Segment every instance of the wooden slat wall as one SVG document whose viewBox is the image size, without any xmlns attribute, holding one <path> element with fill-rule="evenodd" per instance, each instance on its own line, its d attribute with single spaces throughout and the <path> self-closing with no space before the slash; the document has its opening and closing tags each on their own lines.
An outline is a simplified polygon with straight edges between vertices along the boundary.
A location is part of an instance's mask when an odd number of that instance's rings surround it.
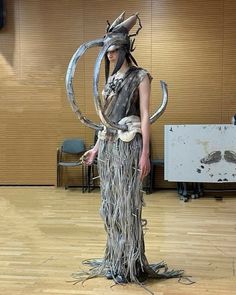
<svg viewBox="0 0 236 295">
<path fill-rule="evenodd" d="M 129 15 L 139 10 L 143 27 L 136 39 L 136 48 L 134 55 L 140 66 L 149 69 L 154 79 L 152 84 L 151 113 L 161 101 L 159 79 L 165 80 L 169 87 L 169 104 L 165 113 L 152 128 L 152 145 L 154 157 L 163 157 L 163 124 L 218 123 L 229 123 L 236 109 L 236 82 L 236 2 L 232 0 L 156 0 L 138 1 L 76 0 L 64 1 L 60 0 L 41 1 L 13 0 L 7 2 L 7 23 L 4 29 L 0 31 L 0 105 L 1 109 L 0 124 L 0 136 L 1 140 L 0 153 L 0 184 L 54 184 L 56 177 L 56 149 L 64 138 L 75 137 L 84 138 L 88 147 L 93 141 L 93 131 L 82 125 L 72 112 L 67 101 L 64 83 L 64 79 L 68 63 L 73 53 L 83 42 L 103 36 L 108 18 L 111 22 L 125 9 Z M 92 72 L 98 49 L 93 49 L 84 56 L 79 64 L 75 79 L 75 91 L 78 96 L 81 108 L 87 116 L 98 122 L 94 109 L 92 98 Z M 75 182 L 78 177 L 77 172 L 71 172 Z M 169 185 L 161 181 L 160 185 L 164 187 Z M 101 85 L 105 82 L 101 76 Z M 159 173 L 158 178 L 164 177 Z"/>
</svg>

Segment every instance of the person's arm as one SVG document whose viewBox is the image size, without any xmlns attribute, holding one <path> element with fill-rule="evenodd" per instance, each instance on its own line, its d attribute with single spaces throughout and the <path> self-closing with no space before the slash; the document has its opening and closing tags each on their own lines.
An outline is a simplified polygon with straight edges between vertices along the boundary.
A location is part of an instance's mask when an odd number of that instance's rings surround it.
<svg viewBox="0 0 236 295">
<path fill-rule="evenodd" d="M 150 130 L 149 111 L 149 107 L 150 95 L 151 87 L 149 77 L 146 75 L 144 79 L 142 81 L 139 86 L 140 106 L 141 124 L 142 140 L 143 146 L 139 164 L 139 167 L 141 171 L 141 178 L 143 181 L 143 178 L 149 174 L 150 170 L 150 161 L 149 157 L 150 151 L 149 152 L 150 142 Z"/>
<path fill-rule="evenodd" d="M 93 162 L 98 152 L 99 142 L 99 138 L 93 148 L 84 153 L 83 157 L 82 157 L 84 162 L 85 162 L 86 165 L 91 165 Z"/>
</svg>

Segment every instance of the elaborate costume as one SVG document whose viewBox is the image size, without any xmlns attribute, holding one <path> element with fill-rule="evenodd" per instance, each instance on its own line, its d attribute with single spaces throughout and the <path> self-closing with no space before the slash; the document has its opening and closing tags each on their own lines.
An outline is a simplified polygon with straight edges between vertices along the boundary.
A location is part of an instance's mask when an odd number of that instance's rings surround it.
<svg viewBox="0 0 236 295">
<path fill-rule="evenodd" d="M 145 249 L 143 235 L 143 228 L 147 221 L 142 219 L 143 196 L 141 190 L 141 182 L 139 172 L 139 162 L 142 149 L 142 137 L 140 123 L 139 85 L 147 75 L 151 81 L 151 75 L 145 70 L 136 66 L 132 66 L 122 75 L 119 70 L 125 59 L 137 65 L 130 52 L 132 46 L 128 34 L 129 30 L 135 23 L 138 16 L 136 15 L 124 21 L 124 13 L 108 28 L 108 32 L 103 41 L 103 46 L 96 63 L 94 77 L 94 95 L 96 108 L 103 125 L 98 126 L 82 116 L 75 101 L 72 84 L 75 63 L 90 45 L 81 47 L 73 57 L 68 69 L 67 80 L 68 97 L 73 109 L 78 115 L 82 122 L 89 126 L 100 130 L 98 135 L 99 143 L 98 160 L 102 199 L 101 212 L 107 234 L 107 243 L 104 258 L 100 260 L 90 260 L 85 262 L 93 267 L 90 271 L 90 277 L 97 276 L 105 276 L 119 283 L 134 282 L 139 283 L 148 278 L 161 278 L 178 277 L 182 276 L 182 271 L 168 271 L 166 264 L 162 261 L 158 264 L 149 264 L 145 255 Z M 97 89 L 98 79 L 97 72 L 104 54 L 112 45 L 119 49 L 119 58 L 112 75 L 108 78 L 109 64 L 106 59 L 106 84 L 103 92 L 104 104 L 100 100 Z M 150 119 L 151 123 L 164 112 L 167 101 L 167 94 L 166 85 L 162 81 L 162 86 L 164 93 L 162 106 Z M 77 273 L 76 278 L 80 277 L 83 273 Z"/>
<path fill-rule="evenodd" d="M 143 269 L 146 263 L 146 258 L 144 252 L 143 230 L 142 226 L 147 222 L 141 219 L 142 203 L 141 183 L 138 169 L 142 146 L 142 140 L 140 130 L 137 125 L 140 125 L 139 96 L 138 87 L 143 78 L 147 75 L 147 72 L 140 68 L 132 67 L 123 75 L 115 74 L 109 78 L 104 90 L 105 106 L 105 112 L 113 122 L 119 123 L 121 119 L 127 119 L 131 118 L 131 124 L 134 125 L 132 118 L 136 118 L 136 128 L 131 131 L 131 138 L 129 135 L 125 141 L 120 138 L 118 133 L 112 134 L 107 130 L 106 135 L 100 136 L 98 159 L 102 201 L 101 212 L 107 233 L 107 241 L 105 255 L 102 265 L 105 272 L 119 282 L 132 281 L 139 281 L 144 273 Z"/>
</svg>

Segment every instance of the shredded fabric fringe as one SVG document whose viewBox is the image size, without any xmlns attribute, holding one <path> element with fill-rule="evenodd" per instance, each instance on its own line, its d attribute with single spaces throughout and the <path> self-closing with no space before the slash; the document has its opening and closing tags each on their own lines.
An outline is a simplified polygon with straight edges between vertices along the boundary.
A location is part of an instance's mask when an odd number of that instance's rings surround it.
<svg viewBox="0 0 236 295">
<path fill-rule="evenodd" d="M 162 279 L 183 277 L 183 270 L 169 270 L 166 263 L 162 261 L 156 264 L 149 264 L 145 254 L 144 237 L 143 230 L 147 223 L 146 219 L 142 219 L 142 208 L 144 204 L 143 199 L 142 186 L 139 175 L 139 162 L 142 145 L 142 139 L 140 134 L 136 134 L 135 138 L 129 142 L 124 142 L 119 139 L 115 141 L 104 140 L 100 140 L 98 159 L 101 191 L 101 206 L 100 213 L 103 219 L 105 228 L 107 235 L 105 254 L 103 259 L 90 259 L 83 262 L 90 267 L 89 272 L 78 272 L 73 274 L 76 283 L 80 281 L 84 281 L 94 277 L 111 275 L 115 282 L 119 283 L 116 278 L 118 274 L 128 282 L 133 282 L 143 286 L 142 282 L 149 278 Z M 145 287 L 144 288 L 152 294 L 152 292 Z"/>
</svg>

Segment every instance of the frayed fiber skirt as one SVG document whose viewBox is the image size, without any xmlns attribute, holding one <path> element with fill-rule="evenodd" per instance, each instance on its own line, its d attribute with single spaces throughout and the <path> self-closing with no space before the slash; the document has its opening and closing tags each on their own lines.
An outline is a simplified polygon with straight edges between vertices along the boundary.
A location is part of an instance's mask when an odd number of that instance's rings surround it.
<svg viewBox="0 0 236 295">
<path fill-rule="evenodd" d="M 137 281 L 137 278 L 143 270 L 146 262 L 143 235 L 143 227 L 147 222 L 141 218 L 142 213 L 143 197 L 141 190 L 142 184 L 140 179 L 139 166 L 139 162 L 142 146 L 142 139 L 140 134 L 136 134 L 133 140 L 129 142 L 125 142 L 119 139 L 115 141 L 104 140 L 100 140 L 98 159 L 98 163 L 100 179 L 101 193 L 101 207 L 100 212 L 103 219 L 107 236 L 107 240 L 105 254 L 103 262 L 103 267 L 115 275 L 120 275 L 130 281 Z"/>
</svg>

